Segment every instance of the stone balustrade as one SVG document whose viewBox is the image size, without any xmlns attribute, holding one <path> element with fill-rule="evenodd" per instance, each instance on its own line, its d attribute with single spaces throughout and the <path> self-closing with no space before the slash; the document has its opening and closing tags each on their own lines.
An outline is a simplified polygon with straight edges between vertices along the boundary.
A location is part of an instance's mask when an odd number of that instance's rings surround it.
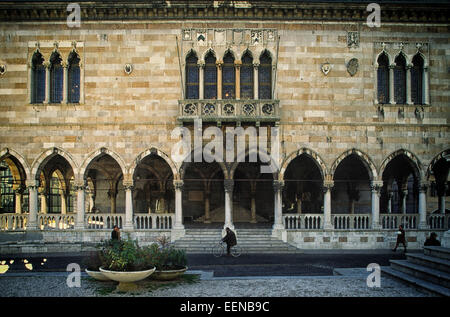
<svg viewBox="0 0 450 317">
<path fill-rule="evenodd" d="M 323 222 L 323 214 L 284 214 L 283 217 L 283 221 L 285 225 L 285 229 L 321 229 Z"/>
<path fill-rule="evenodd" d="M 334 229 L 346 229 L 344 230 L 353 229 L 359 229 L 357 230 L 366 229 L 371 229 L 371 214 L 335 214 L 331 216 Z"/>
</svg>

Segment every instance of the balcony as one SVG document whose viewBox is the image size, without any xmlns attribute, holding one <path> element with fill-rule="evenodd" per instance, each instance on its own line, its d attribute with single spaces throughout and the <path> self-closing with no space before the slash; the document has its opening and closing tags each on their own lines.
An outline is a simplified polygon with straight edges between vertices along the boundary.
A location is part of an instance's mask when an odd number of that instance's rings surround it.
<svg viewBox="0 0 450 317">
<path fill-rule="evenodd" d="M 179 112 L 177 120 L 181 122 L 192 122 L 196 119 L 200 119 L 204 122 L 215 122 L 220 125 L 223 122 L 253 122 L 257 123 L 266 122 L 280 122 L 280 117 L 279 100 L 246 100 L 224 99 L 220 100 L 214 99 L 188 99 L 184 100 L 179 100 Z"/>
</svg>

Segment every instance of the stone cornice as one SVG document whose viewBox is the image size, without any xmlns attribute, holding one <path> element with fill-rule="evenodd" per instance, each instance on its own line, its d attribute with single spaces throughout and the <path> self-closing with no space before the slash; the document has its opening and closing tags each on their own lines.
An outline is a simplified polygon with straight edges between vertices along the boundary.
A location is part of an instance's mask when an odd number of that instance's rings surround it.
<svg viewBox="0 0 450 317">
<path fill-rule="evenodd" d="M 198 1 L 152 1 L 148 2 L 140 1 L 77 1 L 81 8 L 81 21 L 90 21 L 139 20 L 145 21 L 158 20 L 246 20 L 335 21 L 364 22 L 370 13 L 366 11 L 367 3 L 357 3 L 346 1 L 328 3 L 316 2 L 308 3 L 296 1 Z M 381 4 L 381 21 L 391 23 L 395 22 L 404 23 L 449 23 L 450 5 L 444 3 L 432 5 L 416 1 L 416 3 L 391 3 Z M 49 2 L 0 2 L 0 21 L 4 22 L 15 21 L 66 21 L 69 13 L 66 6 L 71 2 L 57 1 Z"/>
</svg>

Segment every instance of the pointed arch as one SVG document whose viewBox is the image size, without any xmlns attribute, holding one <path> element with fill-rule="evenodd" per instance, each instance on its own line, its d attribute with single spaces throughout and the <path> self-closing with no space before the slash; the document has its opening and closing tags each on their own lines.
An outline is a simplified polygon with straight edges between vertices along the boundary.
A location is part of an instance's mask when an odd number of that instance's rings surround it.
<svg viewBox="0 0 450 317">
<path fill-rule="evenodd" d="M 75 177 L 78 172 L 78 165 L 70 153 L 60 148 L 55 147 L 46 150 L 39 155 L 34 161 L 32 165 L 31 172 L 31 179 L 36 179 L 37 181 L 40 177 L 40 173 L 47 162 L 57 155 L 59 155 L 65 159 L 69 164 L 72 169 Z"/>
<path fill-rule="evenodd" d="M 448 161 L 450 161 L 450 149 L 447 149 L 442 151 L 433 157 L 433 158 L 430 162 L 425 173 L 426 178 L 429 179 L 432 174 L 432 171 L 435 164 L 440 160 L 444 158 L 445 159 Z"/>
<path fill-rule="evenodd" d="M 282 163 L 279 175 L 279 180 L 284 180 L 284 175 L 290 163 L 298 157 L 302 155 L 306 155 L 312 159 L 318 168 L 321 174 L 323 180 L 325 180 L 328 173 L 326 165 L 322 158 L 314 151 L 305 147 L 298 150 L 292 152 L 286 157 Z"/>
<path fill-rule="evenodd" d="M 91 162 L 97 158 L 106 155 L 108 155 L 114 159 L 119 166 L 123 175 L 127 175 L 128 174 L 128 170 L 127 166 L 121 156 L 115 152 L 109 149 L 102 147 L 90 153 L 86 159 L 83 162 L 81 166 L 78 174 L 79 176 L 79 180 L 85 180 L 87 176 L 86 174 L 87 170 L 88 167 Z"/>
<path fill-rule="evenodd" d="M 183 180 L 185 176 L 186 170 L 189 166 L 189 164 L 194 163 L 196 163 L 195 158 L 195 153 L 202 153 L 203 155 L 203 149 L 202 147 L 198 147 L 194 149 L 183 159 L 178 171 L 178 175 L 180 180 Z M 220 167 L 223 173 L 224 177 L 224 179 L 228 179 L 229 177 L 229 170 L 226 163 L 214 161 L 214 163 L 217 163 Z"/>
<path fill-rule="evenodd" d="M 390 59 L 389 54 L 384 50 L 378 54 L 375 62 L 377 75 L 377 99 L 379 104 L 385 104 L 389 103 L 390 89 L 389 85 L 390 79 L 390 70 L 389 72 Z"/>
<path fill-rule="evenodd" d="M 81 74 L 81 70 L 80 65 L 81 61 L 80 56 L 74 48 L 69 54 L 67 60 L 67 80 L 68 78 L 67 87 L 67 98 L 69 103 L 80 103 Z"/>
<path fill-rule="evenodd" d="M 50 103 L 61 103 L 63 99 L 63 87 L 64 73 L 62 64 L 63 60 L 60 53 L 56 50 L 54 50 L 51 55 L 49 60 L 50 66 L 49 70 L 50 74 Z"/>
<path fill-rule="evenodd" d="M 272 172 L 273 180 L 277 180 L 279 177 L 280 163 L 274 160 L 271 155 L 268 154 L 256 147 L 252 147 L 238 153 L 237 153 L 235 162 L 232 163 L 230 167 L 229 178 L 232 179 L 234 178 L 234 174 L 240 162 L 241 163 L 246 163 L 245 158 L 251 155 L 251 154 L 259 156 L 259 161 L 263 164 L 270 164 L 273 168 L 275 165 L 275 171 Z"/>
<path fill-rule="evenodd" d="M 195 51 L 191 49 L 186 56 L 185 61 L 185 93 L 186 99 L 199 99 L 200 75 L 198 64 L 198 57 Z"/>
<path fill-rule="evenodd" d="M 264 49 L 259 57 L 258 80 L 258 99 L 272 99 L 272 64 L 274 60 L 269 50 Z"/>
<path fill-rule="evenodd" d="M 243 54 L 241 58 L 240 77 L 240 99 L 254 99 L 254 65 L 253 67 L 254 60 L 252 52 L 250 50 L 246 49 Z"/>
<path fill-rule="evenodd" d="M 361 151 L 357 149 L 353 148 L 353 149 L 348 150 L 341 154 L 333 163 L 330 169 L 330 174 L 333 179 L 334 179 L 335 172 L 340 163 L 346 158 L 351 155 L 356 155 L 361 161 L 366 168 L 369 175 L 371 181 L 377 180 L 378 178 L 378 174 L 377 169 L 375 165 L 368 155 Z"/>
<path fill-rule="evenodd" d="M 31 68 L 30 81 L 30 88 L 31 94 L 30 99 L 30 103 L 34 104 L 35 103 L 43 103 L 45 99 L 46 83 L 46 70 L 44 64 L 45 59 L 39 50 L 40 49 L 36 49 L 31 58 L 30 64 Z"/>
<path fill-rule="evenodd" d="M 403 155 L 407 157 L 410 164 L 414 172 L 414 176 L 419 180 L 424 176 L 423 174 L 423 170 L 422 165 L 420 161 L 416 155 L 409 151 L 405 149 L 400 149 L 393 152 L 386 157 L 383 161 L 380 167 L 379 171 L 379 175 L 381 175 L 382 176 L 389 162 L 391 161 L 398 156 Z"/>
<path fill-rule="evenodd" d="M 422 54 L 419 52 L 413 56 L 412 60 L 411 75 L 410 79 L 411 83 L 410 88 L 411 86 L 411 102 L 414 104 L 424 104 L 425 102 L 424 98 L 425 94 L 425 80 L 424 76 L 425 68 L 425 60 Z"/>
<path fill-rule="evenodd" d="M 405 104 L 407 96 L 406 85 L 406 76 L 407 68 L 409 64 L 408 60 L 407 55 L 402 52 L 400 52 L 395 56 L 394 63 L 394 99 L 397 104 Z"/>
<path fill-rule="evenodd" d="M 17 167 L 21 173 L 21 177 L 25 180 L 30 178 L 31 169 L 26 159 L 18 152 L 12 149 L 9 148 L 5 148 L 0 151 L 0 161 L 6 158 L 10 158 L 10 159 L 14 160 L 16 165 L 21 165 Z M 21 168 L 22 170 L 21 172 L 20 170 Z"/>
<path fill-rule="evenodd" d="M 216 99 L 218 95 L 217 78 L 218 75 L 216 63 L 217 59 L 213 50 L 210 49 L 205 52 L 204 60 L 205 64 L 204 69 L 203 83 L 204 91 L 204 99 Z"/>
<path fill-rule="evenodd" d="M 152 147 L 142 152 L 135 158 L 130 166 L 129 171 L 129 175 L 133 176 L 139 163 L 146 157 L 149 155 L 155 155 L 159 157 L 165 161 L 171 169 L 173 176 L 174 179 L 179 179 L 179 175 L 177 167 L 167 154 L 160 150 L 154 147 Z"/>
<path fill-rule="evenodd" d="M 222 99 L 236 99 L 236 76 L 235 61 L 236 59 L 234 54 L 230 49 L 226 50 L 223 58 L 222 73 Z"/>
</svg>

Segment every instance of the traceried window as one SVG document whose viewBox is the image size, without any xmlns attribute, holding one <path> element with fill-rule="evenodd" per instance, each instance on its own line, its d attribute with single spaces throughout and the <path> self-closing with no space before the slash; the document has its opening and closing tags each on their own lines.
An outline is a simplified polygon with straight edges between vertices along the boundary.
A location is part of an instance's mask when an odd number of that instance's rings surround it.
<svg viewBox="0 0 450 317">
<path fill-rule="evenodd" d="M 240 99 L 254 99 L 254 80 L 253 63 L 253 59 L 250 53 L 246 52 L 241 59 L 242 63 L 240 71 Z"/>
<path fill-rule="evenodd" d="M 56 52 L 53 52 L 50 58 L 50 103 L 60 103 L 63 99 L 63 68 L 61 64 L 62 60 L 60 54 Z"/>
<path fill-rule="evenodd" d="M 411 100 L 413 104 L 424 104 L 424 79 L 423 81 L 424 73 L 424 60 L 420 54 L 416 54 L 413 58 L 412 62 L 413 66 L 411 69 Z"/>
<path fill-rule="evenodd" d="M 209 52 L 205 58 L 204 79 L 204 99 L 217 99 L 217 74 L 216 59 L 213 53 Z"/>
<path fill-rule="evenodd" d="M 397 104 L 406 104 L 406 61 L 405 57 L 400 53 L 395 60 L 396 65 L 394 69 L 394 99 Z"/>
<path fill-rule="evenodd" d="M 236 78 L 234 62 L 234 58 L 231 52 L 227 52 L 224 57 L 223 62 L 224 60 L 222 71 L 222 95 L 223 99 L 235 99 L 235 80 Z"/>
<path fill-rule="evenodd" d="M 388 57 L 386 53 L 382 53 L 378 58 L 377 63 L 378 63 L 377 76 L 377 95 L 378 103 L 385 104 L 389 103 L 389 61 Z"/>
<path fill-rule="evenodd" d="M 14 180 L 10 169 L 5 161 L 1 161 L 0 164 L 0 210 L 1 213 L 14 213 L 15 209 L 15 194 L 13 188 L 13 184 Z"/>
<path fill-rule="evenodd" d="M 40 52 L 35 52 L 32 58 L 31 66 L 31 103 L 43 103 L 45 99 L 45 90 L 46 72 L 44 64 L 44 58 Z"/>
<path fill-rule="evenodd" d="M 272 99 L 272 60 L 269 53 L 266 51 L 260 56 L 260 64 L 258 72 L 259 99 Z"/>
<path fill-rule="evenodd" d="M 49 213 L 60 213 L 62 210 L 62 190 L 61 181 L 58 176 L 57 171 L 53 172 L 52 176 L 50 180 L 50 186 L 48 203 L 49 203 L 48 209 Z"/>
<path fill-rule="evenodd" d="M 69 103 L 79 103 L 80 99 L 80 58 L 76 52 L 72 51 L 69 56 L 68 61 L 68 83 L 67 87 L 68 91 L 68 95 L 67 95 Z"/>
<path fill-rule="evenodd" d="M 186 72 L 185 70 L 186 78 L 186 99 L 199 99 L 199 68 L 197 64 L 198 59 L 195 53 L 191 52 L 186 58 Z"/>
</svg>

